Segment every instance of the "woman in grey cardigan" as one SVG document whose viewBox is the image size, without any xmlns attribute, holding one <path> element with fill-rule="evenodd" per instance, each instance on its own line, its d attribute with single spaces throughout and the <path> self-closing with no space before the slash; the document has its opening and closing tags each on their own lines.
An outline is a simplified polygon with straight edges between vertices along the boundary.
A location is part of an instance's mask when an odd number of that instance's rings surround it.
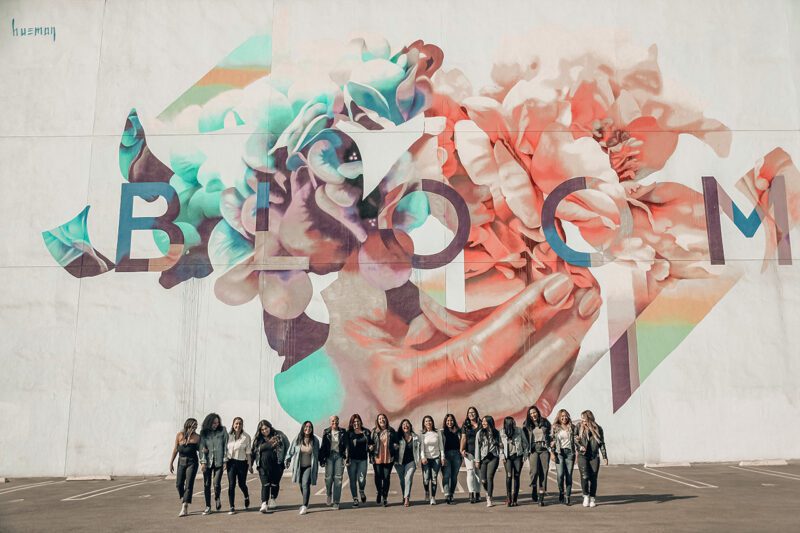
<svg viewBox="0 0 800 533">
<path fill-rule="evenodd" d="M 215 505 L 217 511 L 221 510 L 221 503 L 220 499 L 222 475 L 226 461 L 226 452 L 228 440 L 228 433 L 222 425 L 219 415 L 215 413 L 210 413 L 205 417 L 200 434 L 200 463 L 204 481 L 204 494 L 206 506 L 203 515 L 211 514 L 211 492 L 212 480 L 214 485 Z"/>
<path fill-rule="evenodd" d="M 513 417 L 507 416 L 504 420 L 504 426 L 501 435 L 501 443 L 500 452 L 506 474 L 506 489 L 507 493 L 506 506 L 518 506 L 518 499 L 520 483 L 520 478 L 522 467 L 528 446 L 528 442 L 524 432 L 517 426 Z"/>
<path fill-rule="evenodd" d="M 291 444 L 286 457 L 286 467 L 292 466 L 292 481 L 300 485 L 303 502 L 299 511 L 299 515 L 306 515 L 309 503 L 311 486 L 316 484 L 318 474 L 320 442 L 314 434 L 313 423 L 305 420 L 297 437 Z"/>
<path fill-rule="evenodd" d="M 400 424 L 397 436 L 397 450 L 395 462 L 395 469 L 399 478 L 400 486 L 403 497 L 404 506 L 409 508 L 413 477 L 420 459 L 420 441 L 418 435 L 414 433 L 412 424 L 408 419 L 404 419 Z"/>
</svg>

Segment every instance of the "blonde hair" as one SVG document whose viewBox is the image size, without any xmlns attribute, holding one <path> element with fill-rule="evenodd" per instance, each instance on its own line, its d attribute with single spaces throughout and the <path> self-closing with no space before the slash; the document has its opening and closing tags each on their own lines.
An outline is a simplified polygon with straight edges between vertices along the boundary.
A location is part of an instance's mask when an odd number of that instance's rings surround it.
<svg viewBox="0 0 800 533">
<path fill-rule="evenodd" d="M 596 422 L 593 414 L 591 410 L 586 410 L 581 413 L 582 418 L 580 429 L 580 434 L 582 438 L 588 432 L 590 437 L 600 440 L 599 427 Z M 583 419 L 585 417 L 585 422 Z"/>
</svg>

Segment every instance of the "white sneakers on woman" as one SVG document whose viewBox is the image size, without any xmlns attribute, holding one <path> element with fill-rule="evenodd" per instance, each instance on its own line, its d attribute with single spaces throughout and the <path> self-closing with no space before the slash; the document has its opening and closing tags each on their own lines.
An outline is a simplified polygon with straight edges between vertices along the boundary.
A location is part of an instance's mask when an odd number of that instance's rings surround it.
<svg viewBox="0 0 800 533">
<path fill-rule="evenodd" d="M 181 510 L 178 516 L 181 517 L 187 516 L 188 514 L 188 505 L 187 503 L 183 503 L 181 507 Z"/>
<path fill-rule="evenodd" d="M 299 511 L 299 515 L 305 515 L 307 512 L 307 507 L 305 506 L 301 506 Z"/>
<path fill-rule="evenodd" d="M 583 504 L 582 502 L 583 507 L 588 507 L 590 499 L 588 495 L 584 495 L 583 498 Z"/>
<path fill-rule="evenodd" d="M 486 501 L 487 502 L 486 505 L 488 507 L 493 507 L 493 503 L 490 497 L 487 496 Z"/>
<path fill-rule="evenodd" d="M 274 498 L 270 498 L 267 505 L 267 508 L 271 510 L 276 508 L 276 502 Z"/>
<path fill-rule="evenodd" d="M 430 505 L 436 505 L 436 501 L 435 497 L 431 497 L 430 500 Z"/>
<path fill-rule="evenodd" d="M 595 497 L 590 497 L 589 500 L 589 507 L 593 508 L 596 507 L 596 502 Z"/>
<path fill-rule="evenodd" d="M 262 502 L 262 503 L 259 510 L 262 513 L 266 514 L 267 512 L 267 502 Z"/>
</svg>

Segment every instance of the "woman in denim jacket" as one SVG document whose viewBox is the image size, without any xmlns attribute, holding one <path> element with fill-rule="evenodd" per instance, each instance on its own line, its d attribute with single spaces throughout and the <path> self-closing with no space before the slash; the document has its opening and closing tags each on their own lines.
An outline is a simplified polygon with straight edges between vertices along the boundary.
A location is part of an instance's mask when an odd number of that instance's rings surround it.
<svg viewBox="0 0 800 533">
<path fill-rule="evenodd" d="M 207 515 L 211 513 L 211 488 L 213 479 L 216 511 L 221 509 L 221 503 L 220 499 L 222 472 L 227 461 L 226 454 L 228 439 L 228 433 L 222 425 L 219 415 L 215 413 L 211 413 L 205 417 L 200 434 L 200 461 L 204 482 L 204 493 L 206 508 L 203 514 Z"/>
<path fill-rule="evenodd" d="M 286 457 L 286 467 L 292 467 L 292 481 L 300 486 L 303 501 L 299 511 L 299 515 L 306 515 L 309 504 L 311 486 L 316 484 L 318 476 L 320 441 L 314 434 L 313 423 L 305 420 L 297 437 L 291 444 Z"/>
<path fill-rule="evenodd" d="M 526 452 L 529 448 L 528 442 L 524 432 L 516 426 L 514 418 L 509 416 L 504 419 L 504 425 L 503 430 L 500 434 L 501 438 L 501 443 L 500 452 L 506 474 L 506 489 L 507 493 L 506 506 L 518 506 L 518 500 L 521 471 Z"/>
<path fill-rule="evenodd" d="M 413 427 L 411 423 L 408 419 L 404 419 L 400 424 L 397 436 L 397 450 L 395 464 L 395 468 L 399 478 L 400 486 L 403 497 L 404 506 L 409 508 L 413 478 L 417 465 L 420 461 L 420 440 L 417 434 L 413 431 Z"/>
</svg>

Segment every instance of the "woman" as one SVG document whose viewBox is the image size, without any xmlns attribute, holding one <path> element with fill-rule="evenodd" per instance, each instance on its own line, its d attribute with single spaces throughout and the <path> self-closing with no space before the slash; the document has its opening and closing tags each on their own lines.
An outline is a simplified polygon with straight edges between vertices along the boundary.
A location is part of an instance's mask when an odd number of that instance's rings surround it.
<svg viewBox="0 0 800 533">
<path fill-rule="evenodd" d="M 397 457 L 395 466 L 399 479 L 405 508 L 410 506 L 410 498 L 414 474 L 417 464 L 420 460 L 420 438 L 414 433 L 412 424 L 408 419 L 404 419 L 399 426 L 397 453 Z"/>
<path fill-rule="evenodd" d="M 213 480 L 216 511 L 221 509 L 221 503 L 220 499 L 222 474 L 226 461 L 226 453 L 228 438 L 228 433 L 222 425 L 219 415 L 211 412 L 204 420 L 200 434 L 200 461 L 204 482 L 204 494 L 206 506 L 203 515 L 211 514 L 211 486 Z"/>
<path fill-rule="evenodd" d="M 290 446 L 286 459 L 286 468 L 291 465 L 292 459 L 296 459 L 292 467 L 292 482 L 299 484 L 303 500 L 298 514 L 303 515 L 307 513 L 312 485 L 316 485 L 318 473 L 320 444 L 319 440 L 314 434 L 313 423 L 305 420 L 297 437 Z"/>
<path fill-rule="evenodd" d="M 581 420 L 575 441 L 578 452 L 577 460 L 580 472 L 584 507 L 596 507 L 597 482 L 599 471 L 600 462 L 599 458 L 602 454 L 604 465 L 608 465 L 606 450 L 602 428 L 596 423 L 594 415 L 589 409 L 581 413 Z"/>
<path fill-rule="evenodd" d="M 541 415 L 540 409 L 533 404 L 528 411 L 524 425 L 524 429 L 529 445 L 529 464 L 531 495 L 532 502 L 538 501 L 539 506 L 544 506 L 544 498 L 547 487 L 548 473 L 551 450 L 551 423 Z"/>
<path fill-rule="evenodd" d="M 526 452 L 529 448 L 527 439 L 524 432 L 517 427 L 515 421 L 512 417 L 508 416 L 504 420 L 503 432 L 501 434 L 501 445 L 500 452 L 503 459 L 503 463 L 506 474 L 506 489 L 507 495 L 506 506 L 518 506 L 518 501 L 520 478 L 522 466 Z"/>
<path fill-rule="evenodd" d="M 388 504 L 387 500 L 389 491 L 391 470 L 396 454 L 397 444 L 395 431 L 389 424 L 388 417 L 381 412 L 376 418 L 375 426 L 371 435 L 370 451 L 373 465 L 376 489 L 377 494 L 375 503 L 382 504 L 385 508 Z"/>
<path fill-rule="evenodd" d="M 457 484 L 458 473 L 462 463 L 462 457 L 460 449 L 461 431 L 453 414 L 447 413 L 443 421 L 443 428 L 441 431 L 444 445 L 443 468 L 443 483 L 445 494 L 446 504 L 454 504 L 453 498 Z"/>
<path fill-rule="evenodd" d="M 436 430 L 433 418 L 429 415 L 423 416 L 422 425 L 423 429 L 420 439 L 420 444 L 422 449 L 421 458 L 423 477 L 423 482 L 425 493 L 425 499 L 429 501 L 431 506 L 436 504 L 436 495 L 438 483 L 438 477 L 444 456 L 444 448 L 442 434 Z"/>
<path fill-rule="evenodd" d="M 281 480 L 285 469 L 284 458 L 290 446 L 290 442 L 286 434 L 277 428 L 271 425 L 271 431 L 282 441 L 281 453 L 281 457 L 279 457 L 277 467 L 270 474 L 270 490 L 267 508 L 271 510 L 276 508 L 276 502 L 280 489 Z"/>
<path fill-rule="evenodd" d="M 346 436 L 347 443 L 346 452 L 346 458 L 345 462 L 347 469 L 351 494 L 353 499 L 353 507 L 359 507 L 359 496 L 361 503 L 366 503 L 365 489 L 367 470 L 367 464 L 369 460 L 369 444 L 371 440 L 371 432 L 363 427 L 363 422 L 359 414 L 353 414 L 350 419 Z"/>
<path fill-rule="evenodd" d="M 193 488 L 198 466 L 198 452 L 200 437 L 196 432 L 198 424 L 196 419 L 188 418 L 185 422 L 182 430 L 177 433 L 175 439 L 169 467 L 170 474 L 175 473 L 174 466 L 175 457 L 179 454 L 178 471 L 176 477 L 176 485 L 182 504 L 179 516 L 182 517 L 188 515 L 188 508 L 192 500 Z"/>
<path fill-rule="evenodd" d="M 252 474 L 251 437 L 243 429 L 243 419 L 237 416 L 233 420 L 226 449 L 228 484 L 228 495 L 230 508 L 229 514 L 235 514 L 235 488 L 237 483 L 244 496 L 244 508 L 248 509 L 250 501 L 248 488 L 246 482 L 248 470 Z"/>
<path fill-rule="evenodd" d="M 481 426 L 479 413 L 475 407 L 469 407 L 467 411 L 466 417 L 461 429 L 461 442 L 460 446 L 461 454 L 465 461 L 466 469 L 466 482 L 469 493 L 469 499 L 470 503 L 477 503 L 480 499 L 480 484 L 481 486 L 480 471 L 475 466 L 475 437 Z"/>
<path fill-rule="evenodd" d="M 330 426 L 323 431 L 319 460 L 321 465 L 325 467 L 325 480 L 327 500 L 327 505 L 333 505 L 333 510 L 338 510 L 340 503 L 346 446 L 347 446 L 345 430 L 339 426 L 339 416 L 330 416 Z"/>
<path fill-rule="evenodd" d="M 557 472 L 557 481 L 559 493 L 559 502 L 564 503 L 568 506 L 571 505 L 571 493 L 573 480 L 572 475 L 575 459 L 575 428 L 573 424 L 569 412 L 562 408 L 558 413 L 552 426 L 553 444 L 555 452 L 555 460 Z"/>
<path fill-rule="evenodd" d="M 475 465 L 480 471 L 482 484 L 487 493 L 486 504 L 488 508 L 493 506 L 492 500 L 494 484 L 494 477 L 498 467 L 501 443 L 499 433 L 496 429 L 493 417 L 486 415 L 481 420 L 481 429 L 476 433 L 475 456 Z"/>
<path fill-rule="evenodd" d="M 268 420 L 261 420 L 258 425 L 255 439 L 252 446 L 252 457 L 258 471 L 261 484 L 261 502 L 260 513 L 266 513 L 270 507 L 269 503 L 273 501 L 273 485 L 279 483 L 283 470 L 284 456 L 287 450 L 283 440 Z"/>
</svg>

